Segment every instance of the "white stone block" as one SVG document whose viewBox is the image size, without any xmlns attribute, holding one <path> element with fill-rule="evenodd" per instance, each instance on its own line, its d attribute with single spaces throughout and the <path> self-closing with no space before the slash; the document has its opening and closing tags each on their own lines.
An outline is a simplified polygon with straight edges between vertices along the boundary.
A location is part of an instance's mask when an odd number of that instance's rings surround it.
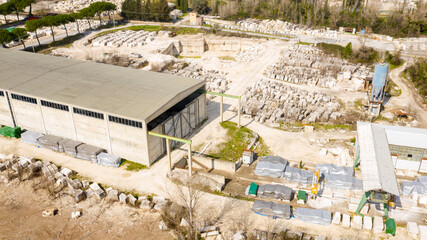
<svg viewBox="0 0 427 240">
<path fill-rule="evenodd" d="M 342 222 L 343 227 L 349 228 L 350 226 L 350 215 L 344 214 L 343 213 Z"/>
<path fill-rule="evenodd" d="M 408 236 L 409 234 L 412 238 L 417 239 L 418 237 L 419 230 L 418 227 L 417 223 L 413 222 L 408 222 L 407 225 L 407 230 Z"/>
<path fill-rule="evenodd" d="M 376 233 L 382 233 L 384 228 L 384 224 L 383 219 L 384 218 L 377 216 L 374 217 L 373 232 Z"/>
<path fill-rule="evenodd" d="M 332 222 L 334 224 L 335 224 L 339 225 L 341 222 L 341 214 L 340 212 L 336 212 L 333 217 Z"/>
<path fill-rule="evenodd" d="M 368 216 L 364 216 L 363 221 L 363 229 L 370 230 L 372 230 L 372 217 Z"/>
<path fill-rule="evenodd" d="M 351 222 L 351 227 L 358 230 L 361 230 L 363 225 L 363 218 L 361 216 L 357 215 L 356 215 L 354 216 L 353 217 L 353 218 Z"/>
<path fill-rule="evenodd" d="M 427 240 L 427 226 L 423 225 L 419 225 L 419 236 L 420 240 Z"/>
</svg>

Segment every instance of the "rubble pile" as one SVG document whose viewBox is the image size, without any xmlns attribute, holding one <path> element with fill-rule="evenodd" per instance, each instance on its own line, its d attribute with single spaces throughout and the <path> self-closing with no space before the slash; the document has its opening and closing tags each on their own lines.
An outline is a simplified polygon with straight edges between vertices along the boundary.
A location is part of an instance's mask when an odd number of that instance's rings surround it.
<svg viewBox="0 0 427 240">
<path fill-rule="evenodd" d="M 92 40 L 91 44 L 95 47 L 102 46 L 107 46 L 122 47 L 120 46 L 129 47 L 139 47 L 144 45 L 155 40 L 156 32 L 140 31 L 134 31 L 128 30 L 126 31 L 119 31 L 98 37 Z"/>
<path fill-rule="evenodd" d="M 201 79 L 206 81 L 206 85 L 207 91 L 211 91 L 216 92 L 223 93 L 228 90 L 230 81 L 227 79 L 225 74 L 215 70 L 208 70 L 204 69 L 200 64 L 191 62 L 182 61 L 177 62 L 168 69 L 165 69 L 165 73 L 173 74 L 175 75 L 193 78 Z"/>
<path fill-rule="evenodd" d="M 137 197 L 130 194 L 125 194 L 110 187 L 105 189 L 96 182 L 90 182 L 87 180 L 80 180 L 76 172 L 64 167 L 59 167 L 48 161 L 43 161 L 28 157 L 17 157 L 12 154 L 6 156 L 0 153 L 0 183 L 8 183 L 14 179 L 18 179 L 21 181 L 25 181 L 30 177 L 38 177 L 43 176 L 45 180 L 51 184 L 58 191 L 67 190 L 65 193 L 72 196 L 77 203 L 86 199 L 94 197 L 98 200 L 119 201 L 130 206 L 149 210 L 152 209 L 159 211 L 163 210 L 170 205 L 170 201 L 164 197 L 158 196 L 151 198 L 144 196 Z"/>
<path fill-rule="evenodd" d="M 305 34 L 326 37 L 337 37 L 338 35 L 337 31 L 329 30 L 328 28 L 324 29 L 314 29 L 307 27 L 302 27 L 296 24 L 279 20 L 266 20 L 250 19 L 247 19 L 239 21 L 234 25 L 221 25 L 222 27 L 227 29 L 244 31 L 257 32 L 266 34 L 279 35 L 285 35 L 294 36 L 298 34 Z"/>
<path fill-rule="evenodd" d="M 290 48 L 281 52 L 281 56 L 276 63 L 267 67 L 264 73 L 267 77 L 292 83 L 331 88 L 336 86 L 338 82 L 345 80 L 350 80 L 360 84 L 366 77 L 372 75 L 370 69 L 360 64 L 351 64 L 345 60 L 339 59 L 323 53 L 322 51 L 310 45 L 295 45 Z"/>
<path fill-rule="evenodd" d="M 340 111 L 340 105 L 335 98 L 322 93 L 311 91 L 306 91 L 274 81 L 264 79 L 257 82 L 251 87 L 247 88 L 242 98 L 242 110 L 244 114 L 251 115 L 257 121 L 261 123 L 268 121 L 272 122 L 297 121 L 301 121 L 302 123 L 325 122 L 339 118 L 342 114 Z"/>
<path fill-rule="evenodd" d="M 55 12 L 66 12 L 64 13 L 72 12 L 76 12 L 84 8 L 89 7 L 90 4 L 97 2 L 97 0 L 65 0 L 61 1 L 56 1 L 51 3 L 51 6 Z M 105 2 L 110 2 L 116 5 L 118 10 L 114 11 L 110 11 L 110 14 L 118 14 L 121 12 L 121 8 L 123 0 L 108 0 Z M 101 15 L 103 16 L 108 16 L 108 12 L 106 12 Z"/>
<path fill-rule="evenodd" d="M 243 63 L 247 63 L 252 61 L 259 56 L 265 51 L 266 47 L 263 45 L 259 44 L 255 44 L 248 48 L 237 53 L 233 56 L 238 62 Z"/>
</svg>

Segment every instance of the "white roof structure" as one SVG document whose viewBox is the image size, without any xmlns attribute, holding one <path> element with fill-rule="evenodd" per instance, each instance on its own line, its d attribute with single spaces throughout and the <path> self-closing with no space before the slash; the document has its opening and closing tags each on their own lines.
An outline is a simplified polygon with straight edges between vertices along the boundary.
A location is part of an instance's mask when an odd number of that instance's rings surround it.
<svg viewBox="0 0 427 240">
<path fill-rule="evenodd" d="M 427 149 L 427 129 L 417 128 L 405 127 L 388 125 L 372 124 L 380 126 L 384 128 L 387 136 L 388 144 L 400 146 L 403 146 L 416 148 Z"/>
<path fill-rule="evenodd" d="M 375 190 L 381 190 L 395 195 L 399 195 L 399 190 L 394 168 L 389 149 L 387 137 L 385 129 L 380 125 L 367 122 L 357 122 L 358 137 L 358 141 L 360 152 L 360 162 L 362 174 L 362 186 L 364 192 Z"/>
</svg>

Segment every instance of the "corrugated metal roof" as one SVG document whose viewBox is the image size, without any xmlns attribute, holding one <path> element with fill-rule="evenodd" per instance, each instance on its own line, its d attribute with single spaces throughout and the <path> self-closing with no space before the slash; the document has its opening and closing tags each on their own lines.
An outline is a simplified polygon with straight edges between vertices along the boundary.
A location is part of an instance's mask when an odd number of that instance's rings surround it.
<svg viewBox="0 0 427 240">
<path fill-rule="evenodd" d="M 427 149 L 427 129 L 417 128 L 405 127 L 389 125 L 379 125 L 384 128 L 386 133 L 389 144 L 394 145 L 410 147 L 416 148 Z M 375 124 L 378 125 L 380 124 Z"/>
<path fill-rule="evenodd" d="M 133 119 L 150 121 L 165 111 L 183 99 L 205 85 L 205 81 L 201 80 L 165 74 L 85 61 L 81 61 L 14 50 L 0 49 L 0 88 L 26 95 L 46 99 L 60 103 L 68 104 L 114 114 Z"/>
<path fill-rule="evenodd" d="M 383 87 L 387 78 L 388 66 L 387 64 L 376 64 L 375 66 L 373 79 L 373 83 L 374 88 L 377 87 Z"/>
<path fill-rule="evenodd" d="M 357 125 L 358 137 L 358 141 L 360 152 L 360 162 L 362 174 L 362 181 L 363 191 L 380 190 L 396 195 L 399 195 L 399 190 L 393 164 L 389 150 L 387 138 L 385 131 L 381 126 L 373 125 L 368 122 L 358 122 Z"/>
</svg>

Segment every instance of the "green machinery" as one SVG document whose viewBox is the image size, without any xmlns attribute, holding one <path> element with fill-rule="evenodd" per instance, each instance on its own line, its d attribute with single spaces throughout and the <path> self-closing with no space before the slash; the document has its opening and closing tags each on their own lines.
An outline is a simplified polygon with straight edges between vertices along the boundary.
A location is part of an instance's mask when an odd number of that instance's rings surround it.
<svg viewBox="0 0 427 240">
<path fill-rule="evenodd" d="M 360 203 L 359 204 L 355 214 L 362 216 L 364 216 L 364 215 L 360 213 L 360 212 L 364 205 L 368 202 L 383 204 L 385 216 L 386 219 L 388 219 L 388 210 L 389 206 L 391 207 L 395 207 L 394 197 L 395 196 L 391 194 L 386 192 L 380 191 L 369 191 L 364 193 Z"/>
</svg>

